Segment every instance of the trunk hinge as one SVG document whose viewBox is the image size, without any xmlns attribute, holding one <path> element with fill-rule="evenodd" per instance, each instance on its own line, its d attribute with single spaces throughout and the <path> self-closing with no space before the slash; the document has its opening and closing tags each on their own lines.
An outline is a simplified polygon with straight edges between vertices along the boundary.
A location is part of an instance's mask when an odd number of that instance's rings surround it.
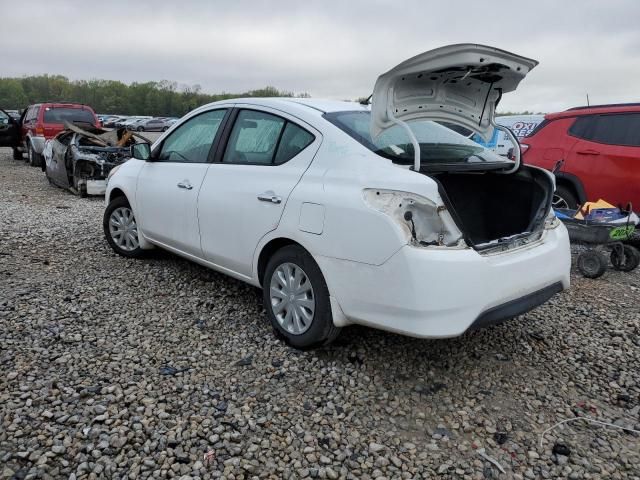
<svg viewBox="0 0 640 480">
<path fill-rule="evenodd" d="M 390 120 L 394 123 L 400 126 L 405 129 L 410 139 L 414 149 L 414 164 L 412 169 L 417 172 L 421 171 L 420 170 L 421 164 L 421 157 L 420 146 L 418 141 L 414 133 L 406 122 L 398 119 L 394 116 L 393 112 L 393 108 L 391 103 L 391 99 L 393 99 L 393 88 L 390 88 L 388 98 L 390 99 L 387 108 L 387 114 Z"/>
<path fill-rule="evenodd" d="M 514 173 L 519 169 L 521 162 L 521 156 L 520 145 L 517 139 L 513 133 L 509 128 L 496 124 L 492 119 L 491 125 L 496 129 L 504 132 L 514 146 L 513 152 L 514 156 L 514 166 L 508 170 L 500 171 L 500 173 L 507 174 Z"/>
</svg>

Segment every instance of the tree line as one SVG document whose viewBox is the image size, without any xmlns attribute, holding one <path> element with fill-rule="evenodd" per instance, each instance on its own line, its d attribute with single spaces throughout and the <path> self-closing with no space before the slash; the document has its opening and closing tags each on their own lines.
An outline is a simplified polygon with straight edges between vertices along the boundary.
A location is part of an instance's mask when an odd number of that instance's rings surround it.
<svg viewBox="0 0 640 480">
<path fill-rule="evenodd" d="M 0 108 L 9 109 L 24 109 L 30 104 L 42 102 L 70 102 L 90 105 L 97 113 L 130 115 L 181 116 L 203 104 L 225 99 L 241 97 L 309 97 L 306 93 L 296 94 L 269 86 L 259 89 L 236 93 L 225 92 L 214 94 L 204 93 L 199 85 L 179 85 L 175 82 L 165 80 L 126 84 L 120 81 L 95 79 L 89 80 L 72 80 L 60 75 L 40 75 L 17 78 L 0 78 Z"/>
</svg>

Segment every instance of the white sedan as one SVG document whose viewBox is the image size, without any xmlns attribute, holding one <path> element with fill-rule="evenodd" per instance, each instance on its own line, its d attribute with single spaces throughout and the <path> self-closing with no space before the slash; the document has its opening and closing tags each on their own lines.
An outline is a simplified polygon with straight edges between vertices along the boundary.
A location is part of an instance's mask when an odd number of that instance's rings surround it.
<svg viewBox="0 0 640 480">
<path fill-rule="evenodd" d="M 569 286 L 570 254 L 567 232 L 550 210 L 555 181 L 548 172 L 499 156 L 437 122 L 456 123 L 483 135 L 493 130 L 496 105 L 503 94 L 513 90 L 537 62 L 498 49 L 476 45 L 456 45 L 430 51 L 406 61 L 377 79 L 371 108 L 354 103 L 303 99 L 233 99 L 206 105 L 185 116 L 152 145 L 133 146 L 133 158 L 111 172 L 107 188 L 103 230 L 112 249 L 126 257 L 141 257 L 148 248 L 160 247 L 263 289 L 264 304 L 275 331 L 296 348 L 308 348 L 332 341 L 344 326 L 357 323 L 421 338 L 450 337 L 524 313 Z"/>
</svg>

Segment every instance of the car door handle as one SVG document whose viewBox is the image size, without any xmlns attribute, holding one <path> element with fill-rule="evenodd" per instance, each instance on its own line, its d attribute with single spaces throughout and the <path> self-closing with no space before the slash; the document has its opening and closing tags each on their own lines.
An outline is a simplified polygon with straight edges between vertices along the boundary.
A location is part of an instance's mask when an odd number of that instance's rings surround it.
<svg viewBox="0 0 640 480">
<path fill-rule="evenodd" d="M 193 188 L 191 184 L 187 181 L 185 181 L 177 183 L 178 188 L 180 188 L 190 190 Z"/>
<path fill-rule="evenodd" d="M 580 150 L 576 152 L 577 154 L 584 155 L 599 155 L 600 153 L 601 152 L 591 149 L 587 149 L 585 150 Z"/>
<path fill-rule="evenodd" d="M 280 204 L 282 202 L 282 198 L 278 196 L 272 191 L 267 191 L 257 196 L 257 199 L 261 201 L 268 202 L 276 204 Z"/>
</svg>

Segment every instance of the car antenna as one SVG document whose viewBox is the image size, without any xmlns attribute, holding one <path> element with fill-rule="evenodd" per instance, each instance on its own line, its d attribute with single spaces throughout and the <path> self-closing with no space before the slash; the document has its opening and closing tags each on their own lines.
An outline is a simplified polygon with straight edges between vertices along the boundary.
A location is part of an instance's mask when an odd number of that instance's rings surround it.
<svg viewBox="0 0 640 480">
<path fill-rule="evenodd" d="M 371 95 L 364 100 L 361 100 L 359 103 L 366 106 L 370 104 L 370 101 L 373 95 L 372 93 Z"/>
</svg>

